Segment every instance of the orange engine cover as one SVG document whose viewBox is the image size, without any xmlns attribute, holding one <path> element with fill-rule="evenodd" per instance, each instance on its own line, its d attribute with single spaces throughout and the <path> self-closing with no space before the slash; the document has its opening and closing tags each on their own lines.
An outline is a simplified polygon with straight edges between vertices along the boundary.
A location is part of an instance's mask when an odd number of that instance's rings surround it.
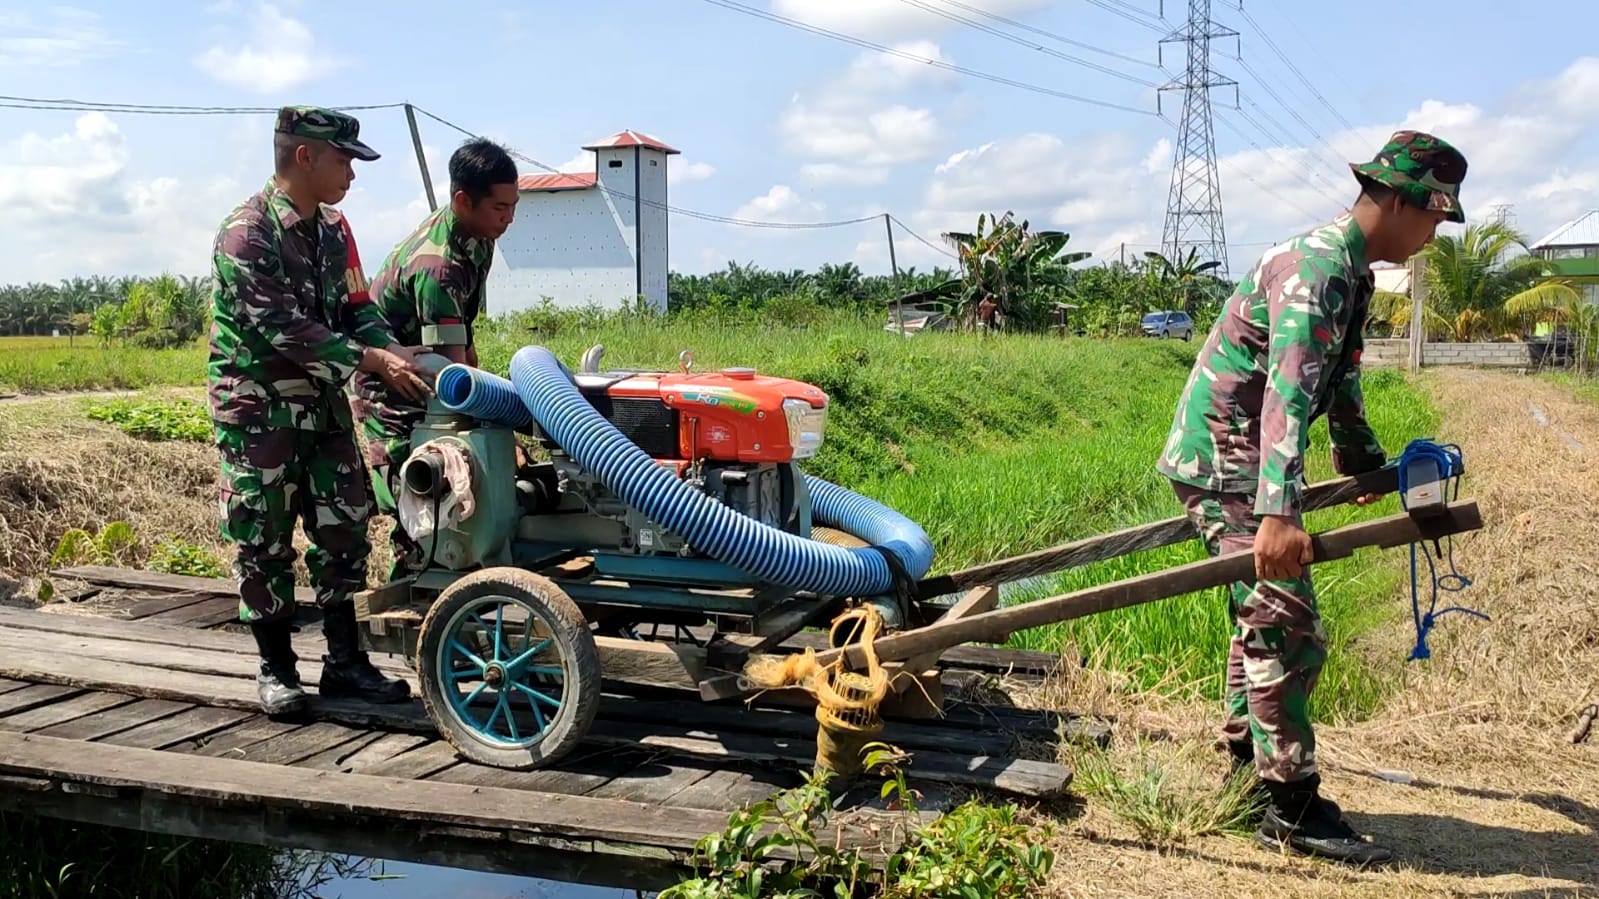
<svg viewBox="0 0 1599 899">
<path fill-rule="evenodd" d="M 829 398 L 820 389 L 795 380 L 757 375 L 752 369 L 731 369 L 723 371 L 700 373 L 638 373 L 607 386 L 606 393 L 613 399 L 656 400 L 677 413 L 680 460 L 708 459 L 751 463 L 786 462 L 812 455 L 819 444 Z"/>
</svg>

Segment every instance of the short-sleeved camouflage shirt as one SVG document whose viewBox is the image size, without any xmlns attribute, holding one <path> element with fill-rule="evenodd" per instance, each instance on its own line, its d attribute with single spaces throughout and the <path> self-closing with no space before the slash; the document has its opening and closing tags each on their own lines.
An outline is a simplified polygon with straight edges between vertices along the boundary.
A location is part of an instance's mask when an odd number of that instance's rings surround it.
<svg viewBox="0 0 1599 899">
<path fill-rule="evenodd" d="M 483 308 L 484 291 L 493 255 L 494 241 L 471 237 L 460 228 L 449 205 L 434 212 L 387 256 L 371 284 L 373 300 L 402 345 L 471 346 L 473 324 Z"/>
<path fill-rule="evenodd" d="M 1344 475 L 1376 469 L 1385 463 L 1384 450 L 1366 419 L 1359 378 L 1363 328 L 1374 287 L 1364 235 L 1347 212 L 1332 221 L 1268 250 L 1229 298 L 1199 354 L 1177 408 L 1169 438 L 1156 469 L 1170 479 L 1204 489 L 1253 496 L 1256 514 L 1298 516 L 1301 512 L 1301 487 L 1309 427 L 1322 413 L 1328 417 L 1335 470 Z"/>
<path fill-rule="evenodd" d="M 234 209 L 222 223 L 212 249 L 212 323 L 208 372 L 208 399 L 213 419 L 230 425 L 319 430 L 351 427 L 351 415 L 341 389 L 356 370 L 366 346 L 388 347 L 393 339 L 361 289 L 364 280 L 349 223 L 337 209 L 321 205 L 312 217 L 303 216 L 273 178 L 261 190 Z"/>
</svg>

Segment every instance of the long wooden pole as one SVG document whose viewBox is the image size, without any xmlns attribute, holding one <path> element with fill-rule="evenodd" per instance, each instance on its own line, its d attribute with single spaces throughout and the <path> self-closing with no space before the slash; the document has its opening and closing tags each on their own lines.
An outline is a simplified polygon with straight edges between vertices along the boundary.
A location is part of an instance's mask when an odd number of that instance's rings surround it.
<svg viewBox="0 0 1599 899">
<path fill-rule="evenodd" d="M 426 195 L 430 211 L 437 209 L 434 191 L 426 161 L 413 108 L 408 102 L 404 107 Z"/>
<path fill-rule="evenodd" d="M 917 597 L 924 599 L 965 591 L 981 585 L 1008 583 L 1139 552 L 1183 543 L 1197 537 L 1186 517 L 1180 516 L 1062 544 L 1031 553 L 923 579 L 916 584 Z M 1398 470 L 1390 466 L 1372 472 L 1320 482 L 1306 488 L 1302 504 L 1307 512 L 1349 503 L 1363 494 L 1390 494 L 1398 489 Z"/>
<path fill-rule="evenodd" d="M 877 639 L 872 645 L 879 662 L 895 661 L 971 642 L 1000 642 L 1017 632 L 1255 578 L 1254 553 L 1240 551 L 1053 597 L 1002 608 Z M 1437 514 L 1424 519 L 1403 513 L 1312 535 L 1314 565 L 1345 558 L 1361 548 L 1399 546 L 1481 528 L 1482 520 L 1475 501 L 1463 501 L 1440 509 Z M 708 679 L 700 684 L 702 699 L 711 700 L 727 698 L 760 689 L 741 675 Z M 817 653 L 817 662 L 825 667 L 844 657 L 846 666 L 858 668 L 866 663 L 863 643 Z"/>
</svg>

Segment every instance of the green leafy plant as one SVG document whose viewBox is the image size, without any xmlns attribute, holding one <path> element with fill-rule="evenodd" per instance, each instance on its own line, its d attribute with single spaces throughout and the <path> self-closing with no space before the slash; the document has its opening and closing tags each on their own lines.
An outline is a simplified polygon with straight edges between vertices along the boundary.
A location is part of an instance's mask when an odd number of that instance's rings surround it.
<svg viewBox="0 0 1599 899">
<path fill-rule="evenodd" d="M 829 808 L 830 774 L 812 773 L 803 785 L 732 813 L 727 830 L 700 839 L 692 863 L 703 874 L 663 890 L 658 899 L 842 899 L 867 893 L 889 899 L 930 899 L 949 895 L 969 899 L 1007 899 L 1028 895 L 1044 882 L 1055 858 L 1028 827 L 1016 823 L 1014 806 L 989 807 L 972 800 L 910 835 L 903 848 L 888 858 L 880 872 L 857 850 L 842 851 L 818 839 L 816 830 Z M 899 763 L 905 755 L 884 743 L 865 746 L 864 768 L 886 777 L 880 795 L 908 817 L 917 815 L 916 792 L 909 787 Z"/>
<path fill-rule="evenodd" d="M 114 400 L 97 403 L 90 408 L 87 414 L 90 419 L 112 424 L 129 435 L 144 439 L 161 441 L 168 440 L 204 442 L 212 438 L 212 425 L 206 409 L 199 403 L 187 400 L 147 401 Z"/>
<path fill-rule="evenodd" d="M 207 549 L 169 537 L 159 541 L 152 550 L 150 558 L 146 566 L 150 571 L 206 578 L 222 578 L 229 574 L 227 566 Z"/>
</svg>

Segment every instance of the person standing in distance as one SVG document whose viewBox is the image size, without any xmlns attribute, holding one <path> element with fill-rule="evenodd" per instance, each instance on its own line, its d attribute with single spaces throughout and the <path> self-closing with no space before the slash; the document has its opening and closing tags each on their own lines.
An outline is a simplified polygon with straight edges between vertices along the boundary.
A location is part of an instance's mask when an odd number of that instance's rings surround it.
<svg viewBox="0 0 1599 899">
<path fill-rule="evenodd" d="M 1309 427 L 1321 415 L 1327 415 L 1334 469 L 1343 476 L 1372 471 L 1387 463 L 1383 447 L 1366 419 L 1360 384 L 1362 336 L 1374 287 L 1373 261 L 1404 262 L 1431 242 L 1440 223 L 1465 221 L 1458 195 L 1468 166 L 1460 151 L 1432 135 L 1408 130 L 1395 133 L 1369 163 L 1350 165 L 1362 190 L 1352 210 L 1268 250 L 1227 301 L 1192 369 L 1157 470 L 1169 478 L 1210 555 L 1253 549 L 1257 581 L 1232 585 L 1230 603 L 1233 632 L 1225 682 L 1227 715 L 1222 731 L 1237 770 L 1253 765 L 1270 799 L 1255 839 L 1262 844 L 1359 864 L 1387 861 L 1393 852 L 1364 840 L 1346 823 L 1337 804 L 1322 797 L 1308 702 L 1328 653 L 1309 568 L 1313 545 L 1303 525 L 1301 491 Z M 1378 499 L 1370 494 L 1355 501 L 1363 506 Z"/>
<path fill-rule="evenodd" d="M 374 305 L 390 331 L 400 343 L 424 343 L 452 361 L 478 367 L 473 325 L 484 309 L 484 293 L 496 241 L 513 222 L 518 199 L 518 167 L 504 148 L 484 138 L 475 138 L 459 146 L 449 160 L 451 202 L 431 214 L 387 256 L 371 284 Z M 389 578 L 392 582 L 423 562 L 421 549 L 406 533 L 397 518 L 398 472 L 411 451 L 411 432 L 424 417 L 426 405 L 413 401 L 376 375 L 356 374 L 350 401 L 364 438 L 379 510 L 395 519 L 389 535 L 394 558 Z"/>
<path fill-rule="evenodd" d="M 310 544 L 306 556 L 328 646 L 319 694 L 394 703 L 410 696 L 407 682 L 383 677 L 360 649 L 352 596 L 365 587 L 371 500 L 342 385 L 357 371 L 372 373 L 404 395 L 420 399 L 429 389 L 413 359 L 423 348 L 398 345 L 370 302 L 350 303 L 350 291 L 363 285 L 350 226 L 332 205 L 343 199 L 354 177 L 353 160 L 374 161 L 380 156 L 359 139 L 359 122 L 354 118 L 325 108 L 298 106 L 279 109 L 274 136 L 274 175 L 224 219 L 214 241 L 208 400 L 221 459 L 221 534 L 235 545 L 241 620 L 249 625 L 260 652 L 259 697 L 266 714 L 298 712 L 306 703 L 290 639 L 295 612 L 292 532 L 301 519 Z"/>
</svg>

